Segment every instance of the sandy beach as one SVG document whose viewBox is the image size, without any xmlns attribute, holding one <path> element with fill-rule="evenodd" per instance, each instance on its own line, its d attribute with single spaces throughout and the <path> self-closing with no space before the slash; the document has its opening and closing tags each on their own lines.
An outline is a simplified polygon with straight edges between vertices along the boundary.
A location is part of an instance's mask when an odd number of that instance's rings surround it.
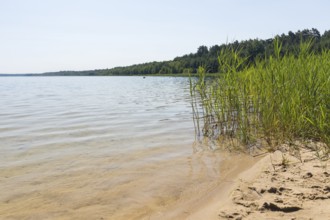
<svg viewBox="0 0 330 220">
<path fill-rule="evenodd" d="M 330 178 L 329 161 L 325 158 L 322 150 L 316 151 L 305 148 L 300 150 L 299 155 L 279 150 L 265 155 L 249 169 L 239 174 L 231 186 L 221 190 L 209 202 L 204 208 L 199 209 L 186 219 L 288 219 L 330 219 Z"/>
<path fill-rule="evenodd" d="M 37 180 L 29 185 L 15 185 L 7 178 L 8 184 L 2 183 L 4 187 L 3 196 L 8 194 L 8 198 L 0 207 L 1 219 L 89 219 L 97 216 L 101 219 L 186 219 L 193 220 L 206 219 L 210 220 L 231 219 L 330 219 L 330 178 L 329 161 L 324 156 L 324 152 L 303 148 L 298 155 L 281 149 L 271 153 L 264 153 L 255 157 L 240 153 L 219 152 L 215 154 L 206 152 L 197 153 L 191 161 L 200 161 L 196 164 L 191 164 L 195 177 L 194 181 L 187 185 L 186 169 L 176 170 L 177 178 L 181 177 L 181 182 L 169 182 L 168 172 L 143 176 L 139 176 L 139 182 L 133 181 L 121 186 L 124 191 L 134 190 L 140 195 L 136 197 L 136 203 L 132 203 L 132 197 L 127 197 L 127 200 L 120 200 L 120 196 L 114 197 L 115 193 L 121 195 L 118 189 L 112 189 L 107 186 L 103 189 L 90 189 L 91 185 L 115 178 L 114 174 L 99 173 L 82 171 L 85 175 L 80 172 L 72 174 L 70 180 L 75 180 L 68 185 L 67 180 L 63 175 L 60 183 L 52 176 L 41 186 Z M 171 163 L 160 164 L 157 170 L 164 166 L 171 169 L 181 163 L 172 160 Z M 155 199 L 151 196 L 156 192 L 166 194 L 168 198 Z M 154 191 L 143 191 L 143 187 L 152 186 L 152 181 L 156 183 Z M 122 207 L 122 211 L 115 212 L 111 209 L 115 203 L 118 209 Z M 209 160 L 218 160 L 221 155 L 221 160 L 215 163 Z M 163 188 L 159 188 L 160 182 L 164 184 Z M 198 164 L 204 163 L 204 168 Z M 170 188 L 164 187 L 170 183 Z M 65 194 L 73 198 L 64 197 Z M 137 174 L 142 173 L 136 169 Z M 42 167 L 37 168 L 42 172 Z M 216 176 L 210 171 L 216 172 Z M 45 168 L 51 167 L 46 164 Z M 94 181 L 91 183 L 85 180 Z M 24 193 L 19 193 L 22 189 Z M 101 163 L 106 162 L 97 160 Z"/>
</svg>

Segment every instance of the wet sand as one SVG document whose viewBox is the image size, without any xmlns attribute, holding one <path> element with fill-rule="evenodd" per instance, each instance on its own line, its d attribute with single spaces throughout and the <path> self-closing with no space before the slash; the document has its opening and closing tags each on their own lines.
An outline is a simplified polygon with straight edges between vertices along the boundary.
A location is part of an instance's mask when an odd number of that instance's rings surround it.
<svg viewBox="0 0 330 220">
<path fill-rule="evenodd" d="M 237 169 L 240 173 L 233 172 L 228 175 L 210 194 L 206 195 L 200 200 L 192 206 L 187 206 L 181 205 L 162 215 L 158 215 L 159 219 L 187 219 L 191 220 L 206 219 L 210 220 L 229 219 L 304 219 L 308 220 L 315 219 L 330 219 L 330 182 L 329 155 L 327 155 L 327 149 L 320 147 L 316 154 L 315 149 L 307 148 L 302 148 L 299 153 L 286 151 L 287 146 L 273 153 L 262 154 L 259 158 L 255 160 L 253 165 L 246 164 L 245 170 L 241 168 Z M 319 143 L 309 143 L 314 147 L 323 145 Z M 286 160 L 283 165 L 283 158 Z"/>
<path fill-rule="evenodd" d="M 213 179 L 211 183 L 207 184 L 200 184 L 197 179 L 193 188 L 186 191 L 186 194 L 182 196 L 182 198 L 165 209 L 157 213 L 153 213 L 148 219 L 218 219 L 219 206 L 229 200 L 229 193 L 236 183 L 238 178 L 242 172 L 244 172 L 250 168 L 262 158 L 255 158 L 243 154 L 223 152 L 221 153 L 226 159 L 220 164 L 222 166 L 215 168 L 221 170 L 222 175 L 217 178 Z"/>
</svg>

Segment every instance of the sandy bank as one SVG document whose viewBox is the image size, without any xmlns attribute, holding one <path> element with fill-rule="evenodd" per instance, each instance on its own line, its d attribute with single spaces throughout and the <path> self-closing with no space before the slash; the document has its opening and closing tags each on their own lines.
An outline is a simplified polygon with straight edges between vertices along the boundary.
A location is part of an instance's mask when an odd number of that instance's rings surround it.
<svg viewBox="0 0 330 220">
<path fill-rule="evenodd" d="M 216 196 L 217 200 L 210 201 L 209 205 L 204 208 L 198 210 L 186 219 L 330 219 L 330 179 L 329 160 L 321 160 L 317 154 L 309 149 L 302 149 L 299 155 L 291 156 L 287 153 L 283 153 L 279 151 L 267 155 L 259 161 L 252 167 L 238 176 L 233 184 L 228 188 L 219 191 Z"/>
</svg>

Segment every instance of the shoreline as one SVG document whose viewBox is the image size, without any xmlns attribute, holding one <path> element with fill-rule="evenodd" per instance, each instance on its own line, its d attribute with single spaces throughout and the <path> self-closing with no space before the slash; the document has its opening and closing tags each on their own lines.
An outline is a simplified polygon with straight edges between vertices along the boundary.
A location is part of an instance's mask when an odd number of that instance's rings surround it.
<svg viewBox="0 0 330 220">
<path fill-rule="evenodd" d="M 300 153 L 300 158 L 278 151 L 265 155 L 251 167 L 234 177 L 234 183 L 230 186 L 219 190 L 204 206 L 197 210 L 186 218 L 191 220 L 196 219 L 265 219 L 330 219 L 330 160 L 323 161 L 316 157 L 315 152 L 309 149 L 302 149 Z M 282 164 L 285 158 L 287 164 Z"/>
<path fill-rule="evenodd" d="M 230 192 L 237 186 L 237 181 L 243 173 L 247 172 L 255 167 L 258 162 L 264 158 L 262 156 L 256 157 L 252 157 L 243 153 L 229 153 L 223 151 L 222 154 L 226 159 L 221 163 L 221 167 L 215 168 L 220 170 L 223 175 L 216 180 L 214 180 L 211 187 L 207 186 L 209 189 L 206 191 L 202 189 L 205 186 L 196 184 L 195 191 L 188 190 L 185 195 L 181 195 L 177 202 L 170 204 L 162 209 L 143 218 L 144 219 L 187 219 L 191 220 L 206 219 L 218 219 L 218 215 L 219 207 L 229 201 Z M 202 190 L 203 194 L 198 193 Z M 238 163 L 234 161 L 239 161 Z"/>
<path fill-rule="evenodd" d="M 63 187 L 67 179 L 61 179 L 60 184 L 54 184 L 54 177 L 46 181 L 46 185 L 36 190 L 36 184 L 41 184 L 40 179 L 28 188 L 24 185 L 13 188 L 25 191 L 23 198 L 20 193 L 12 194 L 2 208 L 8 211 L 6 215 L 2 216 L 6 219 L 19 219 L 23 217 L 32 216 L 36 219 L 48 218 L 61 219 L 81 218 L 98 215 L 108 219 L 186 219 L 193 220 L 206 219 L 210 220 L 229 219 L 310 219 L 330 219 L 330 160 L 321 161 L 311 149 L 301 149 L 300 159 L 282 151 L 264 154 L 254 157 L 241 153 L 218 152 L 219 155 L 212 155 L 196 154 L 196 158 L 190 160 L 204 163 L 204 166 L 197 166 L 191 172 L 197 171 L 198 175 L 208 175 L 208 181 L 202 181 L 198 178 L 184 189 L 184 170 L 178 172 L 183 182 L 166 182 L 165 173 L 146 177 L 140 185 L 131 180 L 122 190 L 137 189 L 138 196 L 133 199 L 129 196 L 122 204 L 124 209 L 120 212 L 116 213 L 109 210 L 112 204 L 108 199 L 113 198 L 114 192 L 106 190 L 92 195 L 93 191 L 86 191 L 91 185 L 99 183 L 95 181 L 100 175 L 93 176 L 85 170 L 77 175 L 73 176 L 75 180 L 82 180 L 72 182 L 72 187 Z M 144 185 L 156 180 L 164 181 L 161 185 L 174 184 L 171 191 L 164 188 L 160 189 L 158 184 L 151 188 L 161 195 L 168 195 L 168 198 L 155 198 L 147 196 L 148 190 L 144 189 Z M 206 172 L 214 163 L 207 164 L 208 159 L 218 159 L 220 154 L 221 157 L 217 164 L 210 172 Z M 72 190 L 76 198 L 72 200 L 62 196 Z M 115 177 L 109 173 L 103 173 L 103 181 Z M 52 201 L 59 201 L 63 203 L 60 210 L 56 212 L 58 207 Z M 133 200 L 139 207 L 128 206 Z M 21 207 L 16 213 L 9 213 L 17 207 Z M 222 175 L 212 175 L 212 170 Z M 27 200 L 34 201 L 33 203 L 26 203 Z M 169 164 L 161 165 L 170 168 Z M 79 182 L 85 185 L 74 185 Z M 181 183 L 182 187 L 174 188 Z M 286 163 L 282 164 L 285 157 Z M 13 187 L 12 183 L 7 186 Z M 190 165 L 194 168 L 194 164 Z M 87 184 L 84 180 L 88 180 Z"/>
</svg>

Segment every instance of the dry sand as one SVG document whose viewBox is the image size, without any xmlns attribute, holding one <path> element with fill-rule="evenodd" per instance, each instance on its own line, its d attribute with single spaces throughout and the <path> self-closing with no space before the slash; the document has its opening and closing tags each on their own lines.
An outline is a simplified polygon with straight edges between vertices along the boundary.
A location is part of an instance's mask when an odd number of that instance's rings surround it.
<svg viewBox="0 0 330 220">
<path fill-rule="evenodd" d="M 283 149 L 275 152 L 271 154 L 267 154 L 251 168 L 239 175 L 229 190 L 221 192 L 217 194 L 218 200 L 211 202 L 207 207 L 199 209 L 186 219 L 289 219 L 330 219 L 330 173 L 329 160 L 321 160 L 322 155 L 317 156 L 315 151 L 306 148 L 301 150 L 293 156 L 289 152 L 283 153 Z"/>
</svg>

